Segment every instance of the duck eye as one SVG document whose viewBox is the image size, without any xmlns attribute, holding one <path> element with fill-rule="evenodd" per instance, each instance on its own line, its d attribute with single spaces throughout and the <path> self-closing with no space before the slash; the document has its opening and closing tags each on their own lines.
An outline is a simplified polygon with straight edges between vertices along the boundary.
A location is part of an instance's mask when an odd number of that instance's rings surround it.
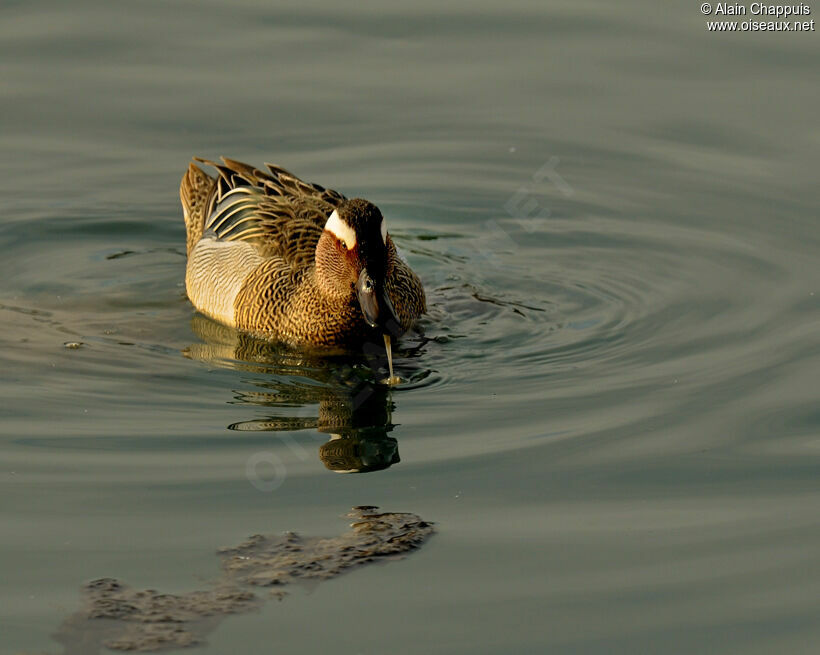
<svg viewBox="0 0 820 655">
<path fill-rule="evenodd" d="M 340 240 L 340 244 L 343 250 L 348 250 L 347 244 L 342 240 Z"/>
</svg>

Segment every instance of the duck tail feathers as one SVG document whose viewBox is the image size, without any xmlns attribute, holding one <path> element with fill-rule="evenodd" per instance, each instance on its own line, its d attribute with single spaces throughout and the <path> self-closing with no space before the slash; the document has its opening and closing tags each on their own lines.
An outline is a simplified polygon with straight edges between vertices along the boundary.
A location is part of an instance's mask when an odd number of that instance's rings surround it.
<svg viewBox="0 0 820 655">
<path fill-rule="evenodd" d="M 194 163 L 192 162 L 183 176 L 180 185 L 180 197 L 184 212 L 184 217 L 187 234 L 187 251 L 189 254 L 201 237 L 205 228 L 205 220 L 210 212 L 210 208 L 213 203 L 216 186 L 215 179 L 208 175 Z"/>
</svg>

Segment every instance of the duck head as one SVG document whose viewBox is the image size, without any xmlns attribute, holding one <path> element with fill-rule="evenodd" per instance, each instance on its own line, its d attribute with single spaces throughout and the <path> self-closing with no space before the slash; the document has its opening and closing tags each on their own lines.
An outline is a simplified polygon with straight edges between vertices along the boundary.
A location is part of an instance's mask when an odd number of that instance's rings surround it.
<svg viewBox="0 0 820 655">
<path fill-rule="evenodd" d="M 354 290 L 366 322 L 372 327 L 379 329 L 385 336 L 396 335 L 401 331 L 401 325 L 386 289 L 386 280 L 389 270 L 389 239 L 384 218 L 376 206 L 364 199 L 355 198 L 346 201 L 337 207 L 328 218 L 322 235 L 316 247 L 316 267 L 320 283 L 330 292 L 348 296 Z"/>
</svg>

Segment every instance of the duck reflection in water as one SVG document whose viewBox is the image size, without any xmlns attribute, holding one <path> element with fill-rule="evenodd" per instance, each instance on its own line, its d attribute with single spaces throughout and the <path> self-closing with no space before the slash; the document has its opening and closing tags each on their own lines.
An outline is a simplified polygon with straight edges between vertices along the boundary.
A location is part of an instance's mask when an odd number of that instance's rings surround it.
<svg viewBox="0 0 820 655">
<path fill-rule="evenodd" d="M 389 386 L 377 383 L 379 366 L 386 363 L 383 348 L 374 348 L 370 357 L 297 351 L 281 345 L 258 339 L 217 323 L 200 315 L 194 315 L 191 328 L 204 343 L 194 343 L 182 352 L 187 357 L 221 366 L 265 374 L 265 378 L 248 381 L 262 390 L 235 391 L 235 403 L 275 408 L 276 412 L 264 418 L 232 423 L 227 429 L 242 431 L 294 431 L 311 429 L 330 437 L 319 449 L 319 458 L 328 469 L 340 473 L 359 473 L 383 470 L 400 461 L 397 440 L 387 434 L 395 428 L 390 416 L 394 407 Z M 318 412 L 305 415 L 299 409 L 318 404 Z"/>
</svg>

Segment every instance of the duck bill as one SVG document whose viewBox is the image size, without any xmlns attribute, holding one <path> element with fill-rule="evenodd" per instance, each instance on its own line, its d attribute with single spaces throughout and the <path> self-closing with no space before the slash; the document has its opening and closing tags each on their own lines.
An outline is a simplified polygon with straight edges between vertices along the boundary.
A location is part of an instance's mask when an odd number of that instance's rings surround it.
<svg viewBox="0 0 820 655">
<path fill-rule="evenodd" d="M 372 327 L 380 329 L 385 334 L 399 335 L 401 329 L 401 325 L 383 282 L 377 283 L 369 274 L 366 269 L 363 269 L 356 285 L 357 296 L 366 322 Z"/>
</svg>

